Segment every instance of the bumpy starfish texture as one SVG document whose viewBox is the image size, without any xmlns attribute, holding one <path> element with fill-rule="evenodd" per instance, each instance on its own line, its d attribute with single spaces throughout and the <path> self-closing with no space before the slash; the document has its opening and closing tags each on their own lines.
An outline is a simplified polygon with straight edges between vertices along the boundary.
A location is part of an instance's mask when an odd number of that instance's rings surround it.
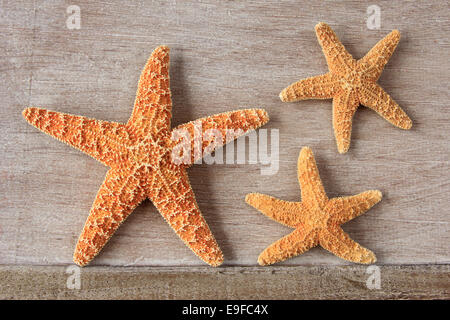
<svg viewBox="0 0 450 320">
<path fill-rule="evenodd" d="M 310 99 L 333 99 L 333 126 L 338 149 L 341 154 L 349 150 L 352 127 L 352 118 L 358 107 L 361 104 L 375 111 L 392 124 L 403 129 L 411 129 L 412 121 L 393 99 L 376 83 L 384 68 L 394 51 L 400 39 L 400 33 L 397 29 L 393 31 L 380 41 L 361 59 L 356 61 L 347 51 L 331 28 L 326 23 L 318 23 L 315 28 L 317 37 L 327 61 L 329 72 L 325 74 L 301 80 L 284 89 L 280 94 L 280 99 L 285 102 L 289 102 Z"/>
<path fill-rule="evenodd" d="M 326 196 L 311 149 L 305 147 L 301 150 L 298 162 L 298 178 L 301 189 L 301 202 L 291 202 L 280 200 L 264 194 L 254 193 L 246 195 L 246 202 L 270 218 L 284 225 L 295 228 L 293 232 L 270 245 L 259 256 L 258 263 L 262 265 L 268 265 L 285 260 L 303 253 L 315 246 L 319 245 L 342 259 L 358 263 L 368 264 L 377 261 L 374 253 L 355 242 L 342 229 L 340 225 L 357 217 L 365 212 L 381 200 L 382 196 L 381 192 L 377 190 L 371 190 L 352 196 L 334 198 L 330 199 Z"/>
<path fill-rule="evenodd" d="M 199 258 L 213 266 L 219 266 L 223 261 L 223 255 L 216 241 L 199 209 L 187 175 L 186 170 L 194 161 L 176 164 L 172 158 L 172 152 L 181 140 L 172 141 L 172 134 L 176 129 L 184 130 L 192 135 L 196 129 L 201 134 L 210 129 L 217 129 L 223 136 L 222 141 L 215 140 L 214 146 L 204 140 L 199 147 L 201 152 L 195 152 L 196 148 L 191 148 L 191 159 L 195 160 L 228 142 L 225 137 L 227 130 L 236 130 L 235 138 L 261 126 L 268 121 L 268 114 L 262 109 L 247 109 L 223 113 L 199 119 L 171 129 L 172 104 L 169 83 L 169 49 L 163 45 L 154 50 L 141 74 L 133 111 L 129 121 L 125 124 L 96 120 L 32 107 L 24 110 L 23 115 L 29 123 L 46 133 L 86 153 L 110 168 L 99 190 L 75 249 L 74 262 L 82 266 L 88 264 L 100 251 L 121 224 L 144 199 L 149 198 L 176 233 Z M 196 142 L 192 139 L 193 147 Z"/>
</svg>

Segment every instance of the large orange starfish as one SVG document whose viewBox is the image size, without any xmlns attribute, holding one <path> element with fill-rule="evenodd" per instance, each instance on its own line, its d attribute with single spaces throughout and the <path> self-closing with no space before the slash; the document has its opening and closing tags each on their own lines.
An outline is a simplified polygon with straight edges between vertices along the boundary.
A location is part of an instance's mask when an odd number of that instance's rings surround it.
<svg viewBox="0 0 450 320">
<path fill-rule="evenodd" d="M 324 190 L 311 148 L 304 147 L 300 153 L 298 161 L 298 178 L 301 189 L 302 202 L 291 202 L 280 200 L 264 194 L 253 193 L 246 196 L 246 202 L 257 209 L 270 218 L 289 227 L 296 228 L 293 232 L 270 245 L 259 255 L 258 262 L 262 265 L 269 265 L 303 253 L 319 244 L 324 248 L 341 258 L 354 262 L 367 264 L 377 261 L 374 253 L 355 242 L 343 231 L 340 225 L 364 213 L 381 200 L 382 196 L 381 192 L 377 190 L 371 190 L 352 196 L 328 199 Z"/>
<path fill-rule="evenodd" d="M 223 255 L 198 206 L 185 169 L 206 154 L 211 153 L 214 148 L 226 143 L 226 130 L 240 130 L 240 136 L 268 122 L 268 114 L 263 109 L 248 109 L 229 112 L 199 119 L 179 126 L 171 131 L 172 104 L 169 83 L 169 49 L 162 45 L 153 52 L 141 74 L 133 111 L 129 121 L 125 124 L 103 121 L 36 108 L 26 108 L 22 114 L 30 123 L 42 131 L 88 154 L 110 168 L 99 190 L 76 247 L 74 255 L 74 262 L 82 266 L 86 265 L 97 255 L 113 234 L 139 203 L 148 197 L 177 234 L 194 253 L 204 261 L 213 266 L 219 266 L 223 261 Z M 191 159 L 189 163 L 173 163 L 172 152 L 180 140 L 173 141 L 171 136 L 174 130 L 184 130 L 193 137 L 196 128 L 201 128 L 200 134 L 216 128 L 222 135 L 222 141 L 216 141 L 214 146 L 204 141 L 200 146 L 202 152 L 197 152 L 192 139 Z"/>
<path fill-rule="evenodd" d="M 411 129 L 412 121 L 398 105 L 377 83 L 378 79 L 400 40 L 400 33 L 397 29 L 393 31 L 380 41 L 361 59 L 357 61 L 348 53 L 331 28 L 326 23 L 318 23 L 315 28 L 317 37 L 327 61 L 329 72 L 325 74 L 301 80 L 284 89 L 280 94 L 280 99 L 285 102 L 297 101 L 308 99 L 333 99 L 333 126 L 339 153 L 345 153 L 349 149 L 352 127 L 352 118 L 360 104 L 370 108 L 375 111 L 392 124 L 403 129 Z"/>
</svg>

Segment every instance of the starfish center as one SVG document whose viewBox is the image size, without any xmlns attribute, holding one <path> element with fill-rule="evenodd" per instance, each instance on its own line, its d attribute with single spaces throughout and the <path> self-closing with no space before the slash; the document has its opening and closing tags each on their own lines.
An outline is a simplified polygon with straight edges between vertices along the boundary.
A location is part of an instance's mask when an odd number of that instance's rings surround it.
<svg viewBox="0 0 450 320">
<path fill-rule="evenodd" d="M 305 220 L 306 221 L 305 225 L 311 229 L 318 229 L 325 228 L 328 222 L 329 218 L 329 214 L 318 206 L 316 206 L 309 209 L 306 214 L 307 216 Z"/>
<path fill-rule="evenodd" d="M 346 89 L 352 89 L 356 88 L 361 87 L 362 83 L 362 73 L 356 70 L 352 70 L 352 71 L 346 74 L 342 79 L 341 83 L 343 88 Z"/>
<path fill-rule="evenodd" d="M 130 153 L 130 158 L 133 162 L 141 164 L 148 164 L 152 167 L 160 167 L 162 159 L 170 159 L 171 149 L 167 148 L 164 143 L 160 143 L 153 141 L 150 137 L 142 142 L 139 143 L 129 149 Z"/>
</svg>

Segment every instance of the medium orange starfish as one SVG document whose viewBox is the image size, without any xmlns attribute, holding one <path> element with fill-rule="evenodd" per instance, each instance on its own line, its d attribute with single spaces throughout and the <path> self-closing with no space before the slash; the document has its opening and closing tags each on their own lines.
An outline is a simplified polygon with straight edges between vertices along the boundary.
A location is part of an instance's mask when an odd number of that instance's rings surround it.
<svg viewBox="0 0 450 320">
<path fill-rule="evenodd" d="M 97 255 L 113 234 L 139 203 L 148 197 L 176 233 L 199 258 L 213 266 L 219 266 L 223 261 L 223 255 L 198 206 L 185 169 L 206 154 L 211 153 L 213 149 L 229 141 L 225 139 L 227 130 L 238 130 L 235 138 L 261 126 L 269 120 L 267 113 L 262 109 L 248 109 L 229 112 L 199 119 L 179 126 L 175 129 L 171 129 L 172 104 L 169 83 L 169 49 L 163 45 L 154 50 L 141 74 L 133 111 L 129 121 L 125 124 L 103 121 L 36 108 L 26 108 L 22 114 L 30 123 L 42 131 L 86 153 L 110 168 L 99 190 L 76 247 L 73 261 L 81 266 L 86 265 Z M 216 140 L 214 146 L 204 141 L 200 146 L 202 152 L 195 152 L 195 147 L 191 149 L 191 162 L 175 164 L 171 155 L 179 140 L 173 141 L 171 136 L 174 130 L 185 130 L 192 137 L 201 125 L 200 134 L 216 128 L 222 135 L 222 142 Z M 192 139 L 192 147 L 196 142 Z"/>
<path fill-rule="evenodd" d="M 246 202 L 257 209 L 270 218 L 289 227 L 296 228 L 293 232 L 270 245 L 259 255 L 258 262 L 262 265 L 267 265 L 282 261 L 303 253 L 319 244 L 324 248 L 340 258 L 354 262 L 368 264 L 377 261 L 374 253 L 355 242 L 343 231 L 340 225 L 364 213 L 381 200 L 382 196 L 381 192 L 377 190 L 371 190 L 352 196 L 328 199 L 324 190 L 311 148 L 304 147 L 301 151 L 298 161 L 298 178 L 301 189 L 302 202 L 291 202 L 280 200 L 264 194 L 253 193 L 246 196 Z"/>
<path fill-rule="evenodd" d="M 284 89 L 280 94 L 280 99 L 285 102 L 297 101 L 308 99 L 333 99 L 333 126 L 338 149 L 341 154 L 348 151 L 350 143 L 353 116 L 360 104 L 370 108 L 375 111 L 392 124 L 403 129 L 411 129 L 412 121 L 393 99 L 376 83 L 378 79 L 400 40 L 400 33 L 397 29 L 393 31 L 380 41 L 361 59 L 357 61 L 348 53 L 331 28 L 326 23 L 318 23 L 315 28 L 317 37 L 327 61 L 329 72 L 325 74 L 301 80 Z"/>
</svg>

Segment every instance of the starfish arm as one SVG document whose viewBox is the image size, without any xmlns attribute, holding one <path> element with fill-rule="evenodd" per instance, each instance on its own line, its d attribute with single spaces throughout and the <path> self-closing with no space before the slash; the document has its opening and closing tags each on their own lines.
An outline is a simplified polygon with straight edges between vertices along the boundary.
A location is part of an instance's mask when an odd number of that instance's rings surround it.
<svg viewBox="0 0 450 320">
<path fill-rule="evenodd" d="M 412 126 L 412 121 L 408 116 L 401 108 L 378 84 L 370 82 L 366 82 L 364 86 L 359 90 L 359 99 L 361 104 L 375 111 L 385 119 L 392 124 L 402 129 L 410 129 Z"/>
<path fill-rule="evenodd" d="M 269 265 L 286 260 L 287 259 L 301 254 L 316 246 L 318 243 L 318 237 L 315 231 L 304 232 L 306 231 L 302 229 L 296 229 L 288 235 L 280 239 L 269 246 L 259 255 L 258 260 L 259 265 Z"/>
<path fill-rule="evenodd" d="M 81 266 L 87 265 L 101 250 L 122 223 L 140 203 L 146 198 L 144 190 L 139 187 L 141 181 L 138 179 L 140 172 L 135 168 L 130 168 L 127 170 L 124 168 L 120 170 L 116 169 L 110 169 L 107 174 L 105 179 L 98 192 L 82 232 L 77 243 L 73 258 L 75 263 Z"/>
<path fill-rule="evenodd" d="M 301 189 L 302 205 L 308 207 L 317 205 L 322 209 L 328 201 L 322 182 L 320 178 L 319 172 L 311 149 L 307 147 L 303 147 L 301 151 L 298 160 L 298 178 Z"/>
<path fill-rule="evenodd" d="M 126 145 L 130 143 L 131 136 L 125 125 L 113 122 L 102 121 L 85 117 L 56 112 L 34 107 L 30 107 L 23 111 L 24 118 L 31 124 L 43 132 L 65 143 L 86 153 L 107 166 L 113 167 L 118 165 L 126 159 L 121 158 L 126 156 Z"/>
<path fill-rule="evenodd" d="M 212 266 L 219 266 L 223 261 L 223 255 L 207 223 L 201 213 L 197 203 L 186 172 L 184 168 L 174 166 L 172 170 L 166 169 L 156 174 L 151 183 L 148 195 L 157 209 L 176 233 L 193 252 L 202 260 Z"/>
<path fill-rule="evenodd" d="M 280 99 L 284 102 L 290 102 L 303 100 L 308 99 L 327 99 L 332 98 L 336 91 L 339 90 L 339 84 L 338 80 L 336 76 L 329 72 L 325 74 L 304 79 L 301 80 L 292 84 L 283 90 L 280 94 Z"/>
<path fill-rule="evenodd" d="M 356 111 L 359 106 L 359 103 L 356 91 L 352 90 L 345 90 L 340 94 L 333 98 L 333 125 L 335 137 L 339 153 L 346 153 L 348 150 L 350 145 L 352 128 L 352 120 L 354 115 Z"/>
<path fill-rule="evenodd" d="M 260 127 L 269 121 L 268 113 L 263 109 L 245 109 L 222 113 L 198 119 L 181 125 L 175 128 L 172 132 L 172 136 L 174 139 L 174 145 L 180 143 L 176 138 L 175 134 L 179 134 L 183 137 L 185 132 L 189 138 L 183 142 L 192 144 L 187 149 L 191 151 L 191 158 L 188 164 L 193 164 L 206 155 L 211 153 L 216 149 L 231 141 L 252 131 Z M 215 140 L 207 139 L 211 137 Z"/>
<path fill-rule="evenodd" d="M 328 202 L 327 210 L 330 214 L 331 218 L 335 221 L 338 226 L 353 219 L 359 216 L 367 211 L 381 200 L 382 196 L 381 192 L 377 190 L 370 190 L 353 196 L 333 198 Z"/>
<path fill-rule="evenodd" d="M 291 202 L 280 200 L 270 196 L 262 194 L 256 193 L 246 195 L 245 201 L 268 217 L 278 222 L 287 226 L 295 228 L 300 222 L 300 216 L 303 210 L 301 203 L 295 202 Z"/>
<path fill-rule="evenodd" d="M 321 22 L 315 26 L 317 38 L 322 48 L 324 54 L 326 58 L 329 69 L 332 72 L 339 75 L 343 75 L 352 69 L 356 66 L 356 60 L 349 54 L 336 35 L 329 25 L 325 23 Z"/>
<path fill-rule="evenodd" d="M 381 74 L 385 66 L 389 60 L 396 48 L 399 42 L 400 38 L 400 33 L 398 30 L 394 30 L 375 45 L 363 58 L 358 61 L 358 64 L 362 70 L 364 77 L 368 80 L 377 81 Z"/>
<path fill-rule="evenodd" d="M 159 46 L 153 52 L 147 62 L 141 74 L 139 82 L 133 111 L 127 125 L 135 131 L 137 135 L 142 136 L 152 132 L 154 136 L 163 135 L 169 133 L 172 114 L 172 106 L 169 75 L 169 48 L 165 46 Z"/>
<path fill-rule="evenodd" d="M 343 231 L 339 226 L 338 228 L 330 230 L 321 230 L 319 237 L 319 244 L 325 249 L 329 251 L 337 256 L 341 258 L 352 262 L 366 264 L 370 264 L 376 262 L 376 258 L 375 254 L 371 251 L 363 247 L 351 239 L 348 234 Z"/>
</svg>

